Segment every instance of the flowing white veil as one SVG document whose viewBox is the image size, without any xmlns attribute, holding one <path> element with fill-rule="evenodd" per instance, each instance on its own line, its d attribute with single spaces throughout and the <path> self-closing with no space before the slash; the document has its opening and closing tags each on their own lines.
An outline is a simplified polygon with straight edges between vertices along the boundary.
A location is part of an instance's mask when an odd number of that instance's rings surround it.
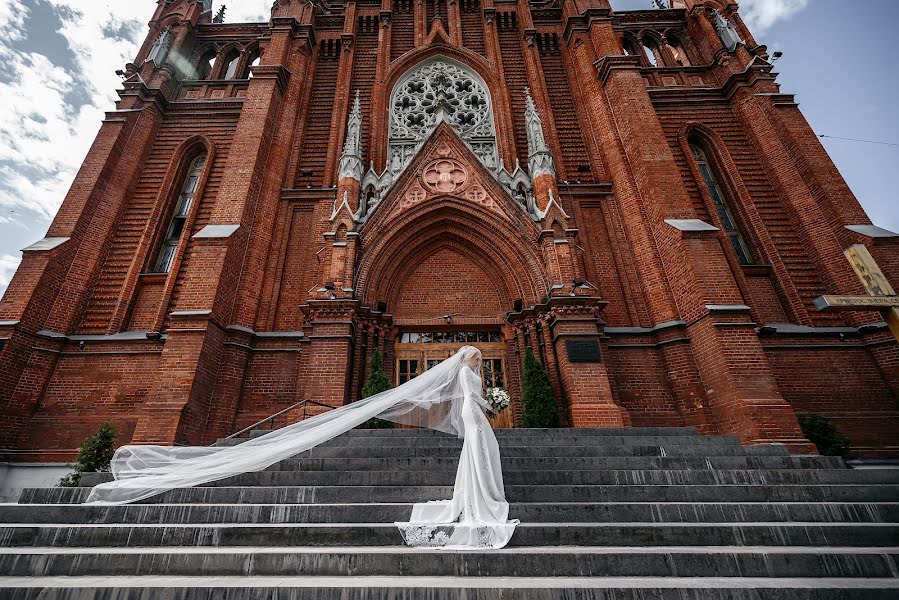
<svg viewBox="0 0 899 600">
<path fill-rule="evenodd" d="M 122 504 L 138 501 L 171 489 L 194 486 L 249 472 L 262 470 L 277 462 L 312 448 L 344 433 L 373 417 L 401 424 L 433 429 L 460 436 L 464 430 L 461 415 L 464 392 L 459 374 L 467 359 L 480 350 L 466 345 L 454 355 L 403 385 L 357 402 L 340 407 L 231 447 L 179 447 L 140 445 L 122 446 L 116 451 L 111 466 L 115 481 L 96 485 L 87 499 L 87 503 Z"/>
</svg>

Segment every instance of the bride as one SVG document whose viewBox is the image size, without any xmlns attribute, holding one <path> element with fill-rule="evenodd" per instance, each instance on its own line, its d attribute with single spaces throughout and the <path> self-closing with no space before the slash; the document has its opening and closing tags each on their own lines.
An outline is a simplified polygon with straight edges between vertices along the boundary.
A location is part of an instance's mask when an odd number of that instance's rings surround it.
<svg viewBox="0 0 899 600">
<path fill-rule="evenodd" d="M 481 353 L 476 347 L 464 346 L 456 354 L 401 386 L 352 404 L 346 405 L 231 447 L 122 446 L 115 452 L 111 467 L 115 480 L 94 487 L 86 502 L 96 504 L 122 504 L 138 501 L 171 489 L 199 485 L 251 471 L 258 471 L 336 437 L 374 417 L 401 424 L 434 429 L 462 437 L 463 443 L 452 499 L 415 504 L 408 522 L 396 523 L 408 545 L 450 549 L 503 548 L 509 541 L 519 521 L 508 519 L 509 506 L 505 498 L 498 444 L 484 412 L 488 405 L 481 395 Z"/>
</svg>

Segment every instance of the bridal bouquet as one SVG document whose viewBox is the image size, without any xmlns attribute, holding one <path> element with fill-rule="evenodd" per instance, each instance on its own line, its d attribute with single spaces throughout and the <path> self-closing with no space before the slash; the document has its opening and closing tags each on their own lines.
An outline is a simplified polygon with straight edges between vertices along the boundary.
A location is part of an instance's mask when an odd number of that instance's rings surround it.
<svg viewBox="0 0 899 600">
<path fill-rule="evenodd" d="M 494 413 L 498 413 L 507 408 L 510 404 L 510 397 L 507 391 L 501 388 L 493 387 L 495 388 L 488 388 L 486 394 L 485 399 L 490 406 Z"/>
</svg>

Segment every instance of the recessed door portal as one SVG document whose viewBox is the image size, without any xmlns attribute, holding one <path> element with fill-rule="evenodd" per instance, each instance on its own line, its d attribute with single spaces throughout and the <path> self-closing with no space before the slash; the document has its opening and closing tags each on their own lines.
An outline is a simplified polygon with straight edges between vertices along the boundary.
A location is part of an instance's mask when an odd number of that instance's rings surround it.
<svg viewBox="0 0 899 600">
<path fill-rule="evenodd" d="M 395 346 L 396 366 L 395 364 L 396 385 L 400 385 L 423 373 L 451 356 L 463 346 L 472 345 L 481 350 L 483 356 L 482 375 L 485 391 L 489 388 L 506 388 L 507 374 L 507 360 L 506 345 L 500 331 L 445 331 L 404 331 L 398 336 Z M 494 427 L 512 427 L 512 411 L 508 408 L 491 420 Z"/>
</svg>

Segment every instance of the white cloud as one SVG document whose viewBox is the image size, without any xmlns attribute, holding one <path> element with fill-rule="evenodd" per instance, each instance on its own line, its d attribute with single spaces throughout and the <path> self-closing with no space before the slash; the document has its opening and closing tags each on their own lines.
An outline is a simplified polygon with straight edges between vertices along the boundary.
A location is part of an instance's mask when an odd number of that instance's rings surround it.
<svg viewBox="0 0 899 600">
<path fill-rule="evenodd" d="M 11 208 L 24 207 L 49 216 L 55 212 L 99 124 L 102 112 L 91 104 L 77 109 L 66 104 L 65 97 L 75 84 L 73 77 L 57 67 L 41 54 L 15 52 L 0 46 L 0 60 L 4 61 L 12 74 L 12 81 L 0 85 L 0 162 L 0 205 Z"/>
<path fill-rule="evenodd" d="M 21 39 L 21 30 L 24 22 L 28 14 L 28 8 L 21 3 L 21 0 L 0 0 L 0 36 L 7 41 L 17 41 Z"/>
<path fill-rule="evenodd" d="M 56 8 L 62 19 L 62 26 L 58 32 L 69 45 L 77 72 L 67 70 L 43 54 L 19 51 L 16 43 L 26 38 L 26 27 L 39 31 L 41 24 L 27 23 L 28 9 L 22 0 L 0 0 L 0 60 L 8 74 L 6 82 L 0 82 L 0 207 L 20 213 L 34 211 L 51 218 L 60 205 L 98 130 L 105 111 L 114 108 L 120 81 L 115 71 L 133 58 L 146 33 L 146 23 L 154 8 L 153 1 L 125 2 L 115 0 L 46 0 Z M 229 3 L 226 21 L 266 21 L 270 13 L 272 0 L 243 0 Z M 76 107 L 72 98 L 83 98 Z M 216 11 L 223 0 L 213 3 Z"/>
<path fill-rule="evenodd" d="M 779 21 L 786 20 L 808 6 L 810 0 L 743 0 L 739 3 L 741 16 L 755 36 L 763 34 L 772 26 Z"/>
<path fill-rule="evenodd" d="M 226 17 L 226 21 L 234 23 L 249 22 L 259 22 L 268 21 L 270 17 L 273 0 L 240 0 L 236 2 L 232 0 L 215 0 L 213 11 L 217 11 L 219 7 L 223 4 L 227 5 Z"/>
<path fill-rule="evenodd" d="M 0 257 L 0 297 L 4 293 L 21 261 L 20 257 L 15 256 L 8 254 L 2 254 Z"/>
<path fill-rule="evenodd" d="M 124 9 L 119 1 L 48 0 L 61 11 L 62 26 L 58 33 L 64 37 L 73 52 L 70 58 L 78 70 L 72 73 L 43 54 L 18 50 L 16 42 L 25 38 L 27 26 L 40 33 L 40 24 L 26 23 L 27 9 L 17 0 L 0 0 L 0 20 L 4 37 L 0 38 L 0 57 L 5 69 L 5 81 L 0 84 L 0 206 L 8 210 L 25 209 L 49 217 L 56 212 L 99 127 L 104 111 L 112 108 L 119 81 L 114 71 L 130 60 L 142 36 L 143 20 L 135 18 L 133 6 Z M 14 15 L 18 18 L 4 19 L 3 15 Z"/>
</svg>

